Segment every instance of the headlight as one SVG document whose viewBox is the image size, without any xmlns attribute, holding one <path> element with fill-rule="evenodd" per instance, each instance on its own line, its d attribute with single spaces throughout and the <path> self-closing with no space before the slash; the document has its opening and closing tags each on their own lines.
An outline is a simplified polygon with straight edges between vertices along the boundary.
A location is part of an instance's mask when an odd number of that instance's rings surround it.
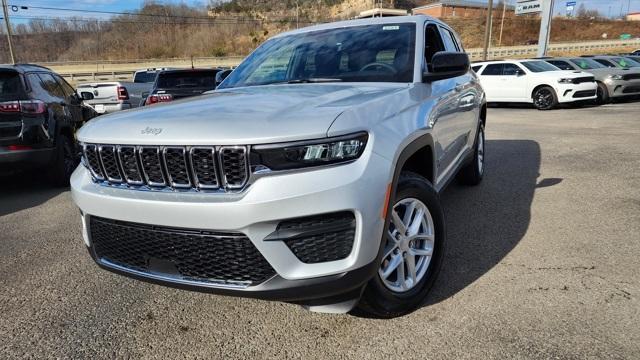
<svg viewBox="0 0 640 360">
<path fill-rule="evenodd" d="M 254 171 L 275 170 L 284 170 L 334 164 L 352 161 L 360 157 L 365 149 L 368 138 L 367 133 L 360 133 L 351 135 L 308 141 L 266 145 L 256 145 L 251 148 L 251 164 Z"/>
<path fill-rule="evenodd" d="M 573 83 L 573 79 L 571 78 L 562 78 L 558 80 L 558 83 L 565 84 L 571 84 Z"/>
<path fill-rule="evenodd" d="M 624 79 L 623 75 L 609 75 L 610 79 L 615 80 L 624 80 Z"/>
</svg>

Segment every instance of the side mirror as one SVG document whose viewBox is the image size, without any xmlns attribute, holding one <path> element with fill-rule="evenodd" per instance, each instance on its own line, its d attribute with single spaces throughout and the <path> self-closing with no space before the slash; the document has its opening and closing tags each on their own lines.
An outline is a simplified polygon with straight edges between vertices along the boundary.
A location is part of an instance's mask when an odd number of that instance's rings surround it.
<svg viewBox="0 0 640 360">
<path fill-rule="evenodd" d="M 516 76 L 518 76 L 518 77 L 526 75 L 526 74 L 522 69 L 518 69 L 516 72 Z"/>
<path fill-rule="evenodd" d="M 217 73 L 215 79 L 215 84 L 216 88 L 224 79 L 226 79 L 232 71 L 231 69 L 225 69 L 227 70 L 222 70 Z"/>
<path fill-rule="evenodd" d="M 431 82 L 439 80 L 447 79 L 463 75 L 469 71 L 470 63 L 467 53 L 451 52 L 437 52 L 432 58 L 430 71 L 423 73 L 423 82 Z"/>
<path fill-rule="evenodd" d="M 94 99 L 94 95 L 90 92 L 81 92 L 81 96 L 82 100 L 92 100 Z"/>
</svg>

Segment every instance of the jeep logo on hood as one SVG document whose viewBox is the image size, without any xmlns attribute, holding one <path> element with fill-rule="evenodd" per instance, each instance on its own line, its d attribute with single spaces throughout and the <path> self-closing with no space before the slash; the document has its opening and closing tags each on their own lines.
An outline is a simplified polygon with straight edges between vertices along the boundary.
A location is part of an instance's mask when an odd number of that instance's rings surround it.
<svg viewBox="0 0 640 360">
<path fill-rule="evenodd" d="M 145 129 L 141 130 L 141 134 L 146 135 L 154 135 L 154 136 L 159 134 L 164 130 L 161 128 L 156 128 L 146 127 Z"/>
</svg>

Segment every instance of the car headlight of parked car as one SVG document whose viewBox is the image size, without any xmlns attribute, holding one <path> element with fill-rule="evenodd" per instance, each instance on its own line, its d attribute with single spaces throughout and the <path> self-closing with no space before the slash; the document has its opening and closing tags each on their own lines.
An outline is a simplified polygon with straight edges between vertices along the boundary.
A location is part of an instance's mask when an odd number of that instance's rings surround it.
<svg viewBox="0 0 640 360">
<path fill-rule="evenodd" d="M 571 78 L 562 78 L 558 80 L 558 83 L 563 84 L 571 84 L 573 83 L 573 79 Z"/>
<path fill-rule="evenodd" d="M 623 75 L 615 74 L 617 75 L 611 75 L 609 76 L 611 80 L 624 80 L 624 79 Z"/>
<path fill-rule="evenodd" d="M 368 135 L 367 133 L 358 133 L 344 136 L 307 141 L 264 145 L 256 145 L 251 148 L 251 163 L 255 171 L 268 170 L 285 170 L 349 162 L 355 160 L 361 156 L 366 146 Z"/>
</svg>

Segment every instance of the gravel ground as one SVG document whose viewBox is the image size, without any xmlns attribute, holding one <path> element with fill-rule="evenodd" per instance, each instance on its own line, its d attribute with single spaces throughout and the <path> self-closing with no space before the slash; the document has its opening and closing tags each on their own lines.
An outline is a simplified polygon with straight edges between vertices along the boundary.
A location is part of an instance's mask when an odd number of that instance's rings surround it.
<svg viewBox="0 0 640 360">
<path fill-rule="evenodd" d="M 376 320 L 347 315 L 315 314 L 290 304 L 224 297 L 170 289 L 133 280 L 103 271 L 93 264 L 82 243 L 78 211 L 72 203 L 69 191 L 50 188 L 21 174 L 0 179 L 0 357 L 5 358 L 378 358 L 486 358 L 640 359 L 640 145 L 640 102 L 599 107 L 541 112 L 524 108 L 490 108 L 487 129 L 487 175 L 481 187 L 468 188 L 453 184 L 443 193 L 449 236 L 444 268 L 425 306 L 409 315 L 391 320 Z"/>
</svg>

